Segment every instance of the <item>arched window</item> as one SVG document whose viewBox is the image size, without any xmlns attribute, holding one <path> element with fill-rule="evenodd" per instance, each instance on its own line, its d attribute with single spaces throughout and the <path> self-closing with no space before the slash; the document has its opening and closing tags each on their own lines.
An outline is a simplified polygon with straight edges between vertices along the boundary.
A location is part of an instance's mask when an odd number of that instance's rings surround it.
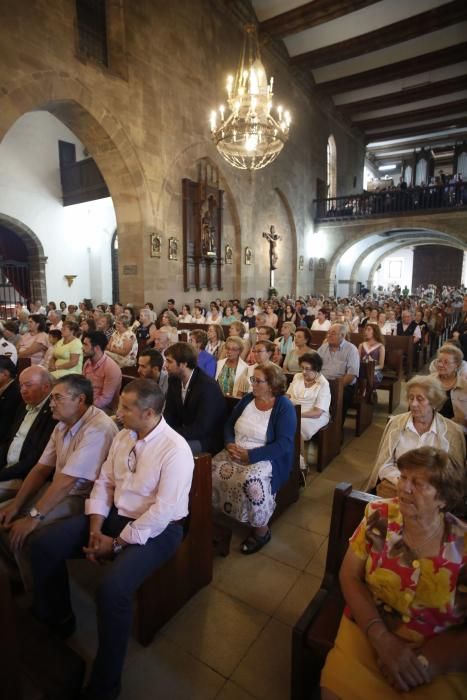
<svg viewBox="0 0 467 700">
<path fill-rule="evenodd" d="M 336 159 L 336 143 L 332 134 L 328 137 L 327 148 L 327 180 L 328 198 L 335 198 L 337 189 L 336 184 L 337 180 Z"/>
<path fill-rule="evenodd" d="M 119 289 L 118 266 L 118 231 L 116 230 L 112 237 L 111 244 L 111 261 L 112 283 L 112 303 L 119 303 Z"/>
</svg>

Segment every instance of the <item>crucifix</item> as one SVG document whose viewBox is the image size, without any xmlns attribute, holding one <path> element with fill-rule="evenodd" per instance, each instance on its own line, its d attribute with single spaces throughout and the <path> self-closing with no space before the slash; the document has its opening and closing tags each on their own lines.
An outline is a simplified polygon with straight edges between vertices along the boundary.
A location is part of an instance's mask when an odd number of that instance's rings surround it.
<svg viewBox="0 0 467 700">
<path fill-rule="evenodd" d="M 270 288 L 274 287 L 274 270 L 277 269 L 278 256 L 277 251 L 277 241 L 282 239 L 275 231 L 275 227 L 271 224 L 269 232 L 263 232 L 262 236 L 269 242 L 270 273 Z"/>
</svg>

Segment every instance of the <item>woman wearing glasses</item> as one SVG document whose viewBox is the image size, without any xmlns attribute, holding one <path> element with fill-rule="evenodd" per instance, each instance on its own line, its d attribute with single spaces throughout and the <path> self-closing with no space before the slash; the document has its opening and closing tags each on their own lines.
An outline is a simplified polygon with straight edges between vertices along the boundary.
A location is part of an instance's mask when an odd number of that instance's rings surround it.
<svg viewBox="0 0 467 700">
<path fill-rule="evenodd" d="M 328 380 L 321 374 L 322 364 L 322 358 L 316 353 L 306 353 L 299 358 L 300 372 L 295 374 L 292 382 L 288 389 L 287 393 L 293 404 L 301 406 L 301 461 L 304 467 L 305 459 L 304 441 L 310 440 L 320 429 L 329 423 L 330 415 L 329 411 L 330 407 L 331 397 Z"/>
<path fill-rule="evenodd" d="M 252 390 L 240 400 L 227 421 L 224 432 L 225 449 L 214 457 L 212 466 L 213 494 L 213 508 L 251 526 L 251 535 L 241 544 L 241 553 L 251 554 L 259 550 L 272 539 L 269 523 L 275 507 L 275 494 L 288 477 L 292 467 L 294 452 L 294 438 L 296 426 L 295 408 L 285 395 L 286 379 L 280 367 L 269 363 L 256 368 L 251 378 Z"/>
<path fill-rule="evenodd" d="M 237 397 L 242 396 L 244 392 L 240 387 L 242 382 L 242 378 L 246 373 L 248 369 L 247 363 L 241 359 L 241 354 L 243 350 L 243 342 L 241 338 L 237 336 L 230 336 L 225 343 L 226 358 L 222 359 L 217 362 L 216 379 L 224 395 Z"/>
</svg>

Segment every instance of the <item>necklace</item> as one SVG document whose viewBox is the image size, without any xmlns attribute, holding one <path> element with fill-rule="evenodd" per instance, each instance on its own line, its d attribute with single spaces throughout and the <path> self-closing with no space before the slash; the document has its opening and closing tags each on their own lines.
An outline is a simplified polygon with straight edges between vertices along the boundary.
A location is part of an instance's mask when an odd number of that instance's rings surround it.
<svg viewBox="0 0 467 700">
<path fill-rule="evenodd" d="M 422 551 L 426 545 L 430 543 L 434 540 L 439 538 L 440 533 L 444 530 L 444 521 L 443 516 L 439 513 L 437 524 L 435 528 L 429 535 L 424 537 L 423 539 L 416 542 L 415 543 L 411 536 L 405 529 L 403 532 L 403 539 L 412 551 L 417 552 Z"/>
</svg>

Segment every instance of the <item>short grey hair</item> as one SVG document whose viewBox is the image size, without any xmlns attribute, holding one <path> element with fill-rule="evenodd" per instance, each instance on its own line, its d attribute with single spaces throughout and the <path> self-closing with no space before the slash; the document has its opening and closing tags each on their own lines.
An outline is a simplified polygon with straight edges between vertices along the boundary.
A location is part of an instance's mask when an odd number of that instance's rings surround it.
<svg viewBox="0 0 467 700">
<path fill-rule="evenodd" d="M 443 405 L 446 400 L 446 394 L 438 379 L 432 375 L 419 375 L 412 378 L 406 385 L 406 396 L 407 400 L 411 390 L 415 387 L 422 389 L 433 409 L 438 410 Z"/>
<path fill-rule="evenodd" d="M 464 355 L 462 351 L 454 345 L 450 344 L 445 344 L 438 350 L 437 357 L 442 353 L 449 354 L 455 358 L 457 365 L 459 368 L 462 364 L 464 357 Z"/>
</svg>

